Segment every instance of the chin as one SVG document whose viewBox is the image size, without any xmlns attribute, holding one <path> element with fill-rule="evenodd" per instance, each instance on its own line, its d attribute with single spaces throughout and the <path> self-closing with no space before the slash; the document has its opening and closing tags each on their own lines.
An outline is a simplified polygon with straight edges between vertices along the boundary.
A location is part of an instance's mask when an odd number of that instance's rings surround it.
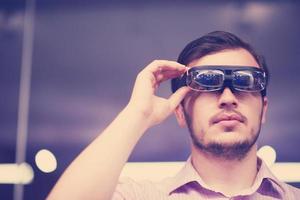
<svg viewBox="0 0 300 200">
<path fill-rule="evenodd" d="M 206 146 L 211 146 L 209 145 L 214 144 L 226 147 L 236 146 L 240 144 L 245 144 L 250 142 L 246 139 L 229 138 L 223 138 L 218 140 L 213 140 L 209 142 L 208 142 Z"/>
<path fill-rule="evenodd" d="M 246 141 L 250 138 L 248 138 L 246 133 L 241 132 L 241 131 L 232 130 L 230 131 L 220 131 L 217 133 L 213 134 L 209 134 L 208 137 L 210 137 L 206 139 L 206 141 L 219 142 L 223 143 L 223 142 L 227 143 L 231 143 L 242 142 Z"/>
<path fill-rule="evenodd" d="M 213 157 L 220 158 L 227 160 L 241 160 L 246 157 L 246 156 L 254 144 L 247 140 L 241 140 L 215 141 L 217 140 L 206 143 L 201 143 L 194 141 L 195 148 L 203 152 L 205 152 L 213 156 Z"/>
<path fill-rule="evenodd" d="M 260 128 L 256 130 L 248 125 L 248 127 L 242 126 L 230 126 L 232 127 L 216 126 L 211 127 L 205 130 L 206 129 L 199 130 L 195 133 L 191 126 L 188 126 L 193 144 L 199 150 L 210 154 L 217 157 L 222 157 L 227 160 L 236 159 L 240 160 L 244 158 L 256 142 L 259 136 Z"/>
<path fill-rule="evenodd" d="M 212 144 L 216 144 L 226 147 L 236 146 L 242 144 L 248 144 L 250 143 L 249 140 L 245 139 L 241 139 L 233 138 L 235 139 L 227 138 L 226 139 L 216 140 L 209 142 L 208 145 Z"/>
</svg>

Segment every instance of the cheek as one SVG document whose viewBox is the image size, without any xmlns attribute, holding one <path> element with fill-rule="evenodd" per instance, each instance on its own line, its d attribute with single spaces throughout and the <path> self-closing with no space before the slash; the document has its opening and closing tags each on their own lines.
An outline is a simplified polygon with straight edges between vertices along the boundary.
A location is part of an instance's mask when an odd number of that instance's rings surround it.
<svg viewBox="0 0 300 200">
<path fill-rule="evenodd" d="M 197 98 L 192 105 L 192 106 L 189 107 L 189 111 L 191 119 L 191 124 L 193 129 L 195 133 L 198 133 L 202 131 L 200 130 L 206 130 L 209 126 L 209 122 L 211 117 L 215 111 L 212 101 L 207 100 L 199 98 Z"/>
<path fill-rule="evenodd" d="M 250 104 L 248 103 L 246 108 L 244 112 L 248 119 L 248 123 L 252 125 L 253 126 L 255 126 L 261 123 L 262 111 L 263 111 L 262 106 L 262 102 L 260 100 L 256 99 Z M 248 106 L 251 105 L 253 106 Z"/>
</svg>

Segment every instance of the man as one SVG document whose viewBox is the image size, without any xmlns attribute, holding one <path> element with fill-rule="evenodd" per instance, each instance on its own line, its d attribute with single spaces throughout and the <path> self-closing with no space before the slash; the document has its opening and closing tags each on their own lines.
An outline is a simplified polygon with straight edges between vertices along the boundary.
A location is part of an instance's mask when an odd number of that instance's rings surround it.
<svg viewBox="0 0 300 200">
<path fill-rule="evenodd" d="M 261 125 L 265 122 L 268 102 L 266 95 L 266 89 L 268 81 L 268 72 L 264 59 L 255 52 L 250 45 L 244 42 L 231 33 L 216 31 L 208 34 L 188 44 L 179 56 L 178 62 L 162 60 L 153 61 L 138 74 L 129 103 L 116 118 L 75 160 L 67 169 L 50 194 L 48 199 L 86 199 L 91 200 L 95 199 L 104 200 L 135 199 L 139 200 L 158 199 L 250 199 L 295 199 L 300 198 L 300 190 L 279 181 L 256 155 L 257 147 L 256 141 L 260 131 Z M 185 166 L 175 177 L 166 179 L 160 183 L 125 181 L 118 181 L 120 173 L 135 145 L 145 132 L 149 128 L 164 121 L 174 111 L 180 127 L 188 127 L 191 137 L 191 155 Z M 160 83 L 172 79 L 172 89 L 174 93 L 167 99 L 154 95 Z"/>
</svg>

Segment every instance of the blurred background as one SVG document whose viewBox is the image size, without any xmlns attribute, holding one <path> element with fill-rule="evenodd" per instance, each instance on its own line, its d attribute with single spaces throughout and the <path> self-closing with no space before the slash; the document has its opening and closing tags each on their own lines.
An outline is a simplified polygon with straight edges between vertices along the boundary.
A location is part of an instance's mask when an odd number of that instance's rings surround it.
<svg viewBox="0 0 300 200">
<path fill-rule="evenodd" d="M 299 24 L 300 14 L 300 3 L 296 1 L 198 1 L 194 0 L 178 1 L 168 0 L 164 1 L 112 0 L 108 1 L 94 0 L 31 0 L 27 1 L 23 0 L 0 0 L 0 160 L 0 164 L 25 161 L 33 168 L 34 176 L 33 181 L 20 190 L 24 200 L 44 199 L 63 171 L 70 163 L 109 123 L 128 102 L 136 75 L 145 66 L 154 59 L 163 59 L 176 60 L 179 53 L 187 43 L 206 33 L 216 30 L 223 30 L 232 32 L 254 45 L 257 50 L 265 56 L 271 72 L 271 80 L 268 92 L 269 102 L 269 111 L 266 124 L 262 128 L 259 145 L 271 145 L 277 151 L 277 162 L 300 162 L 299 146 L 300 98 L 299 88 L 300 80 L 300 28 Z M 189 133 L 184 129 L 180 129 L 174 117 L 170 117 L 166 122 L 151 129 L 139 142 L 130 158 L 130 161 L 185 161 L 189 154 Z M 0 184 L 0 200 L 14 199 L 14 184 Z M 170 95 L 170 83 L 164 83 L 158 93 L 163 96 Z M 43 170 L 43 163 L 46 159 L 53 167 L 49 170 Z M 21 80 L 22 69 L 28 69 Z M 22 84 L 29 86 L 22 89 L 24 93 L 20 92 Z M 291 183 L 299 188 L 300 183 Z"/>
</svg>

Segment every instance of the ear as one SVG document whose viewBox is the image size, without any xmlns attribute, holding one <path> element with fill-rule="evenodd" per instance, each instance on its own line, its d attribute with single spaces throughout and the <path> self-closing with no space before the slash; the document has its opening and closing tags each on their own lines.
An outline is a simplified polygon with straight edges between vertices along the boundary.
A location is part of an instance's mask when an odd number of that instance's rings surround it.
<svg viewBox="0 0 300 200">
<path fill-rule="evenodd" d="M 185 119 L 184 109 L 182 105 L 180 103 L 176 108 L 174 112 L 175 115 L 178 123 L 181 128 L 186 127 L 186 117 Z"/>
<path fill-rule="evenodd" d="M 262 123 L 264 124 L 266 121 L 266 116 L 268 105 L 268 101 L 267 97 L 263 97 L 263 106 L 262 110 L 263 108 L 262 113 Z"/>
</svg>

